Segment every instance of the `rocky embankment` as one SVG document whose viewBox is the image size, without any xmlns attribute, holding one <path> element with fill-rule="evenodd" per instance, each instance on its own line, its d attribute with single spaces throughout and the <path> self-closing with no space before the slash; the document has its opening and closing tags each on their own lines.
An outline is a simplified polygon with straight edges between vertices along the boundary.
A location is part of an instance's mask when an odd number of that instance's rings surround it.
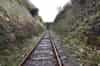
<svg viewBox="0 0 100 66">
<path fill-rule="evenodd" d="M 29 52 L 28 50 L 34 47 L 34 42 L 35 43 L 33 39 L 31 38 L 34 38 L 42 33 L 44 29 L 42 21 L 40 16 L 38 16 L 38 11 L 36 7 L 33 6 L 35 5 L 30 5 L 27 0 L 0 0 L 0 66 L 18 66 L 18 64 L 20 64 L 23 58 L 23 55 L 28 52 Z M 27 40 L 31 39 L 30 40 L 30 41 Z M 33 43 L 31 43 L 32 41 Z"/>
<path fill-rule="evenodd" d="M 52 26 L 51 24 L 51 29 L 52 29 L 58 33 L 59 34 L 60 34 L 64 42 L 64 46 L 67 50 L 66 54 L 69 50 L 70 54 L 70 56 L 76 57 L 79 62 L 84 66 L 97 66 L 100 62 L 100 51 L 99 53 L 100 49 L 100 1 L 98 0 L 72 0 L 72 3 L 65 5 L 63 9 L 60 11 L 55 20 L 55 22 Z"/>
</svg>

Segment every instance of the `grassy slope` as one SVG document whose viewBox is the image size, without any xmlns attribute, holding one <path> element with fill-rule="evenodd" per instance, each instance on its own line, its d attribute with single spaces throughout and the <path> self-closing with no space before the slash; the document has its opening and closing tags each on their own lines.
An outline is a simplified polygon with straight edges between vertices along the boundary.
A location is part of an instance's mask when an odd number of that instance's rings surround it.
<svg viewBox="0 0 100 66">
<path fill-rule="evenodd" d="M 0 65 L 3 66 L 18 66 L 23 59 L 24 55 L 25 54 L 31 50 L 34 46 L 36 42 L 37 41 L 34 41 L 37 35 L 38 37 L 42 32 L 44 27 L 42 25 L 43 25 L 41 22 L 39 22 L 40 20 L 40 18 L 32 17 L 27 9 L 24 5 L 20 3 L 22 1 L 18 0 L 0 0 Z M 38 24 L 37 22 L 38 20 Z M 41 26 L 40 24 L 41 24 L 42 24 Z"/>
<path fill-rule="evenodd" d="M 94 30 L 91 29 L 95 26 L 96 30 L 99 30 L 99 28 L 96 24 L 100 24 L 96 21 L 99 21 L 100 13 L 99 15 L 100 11 L 98 10 L 95 14 L 91 15 L 78 17 L 81 15 L 79 9 L 79 7 L 78 6 L 74 7 L 72 6 L 74 5 L 70 5 L 70 8 L 69 5 L 67 5 L 62 12 L 60 12 L 55 21 L 57 22 L 53 23 L 55 24 L 51 26 L 52 29 L 61 35 L 65 44 L 64 47 L 65 45 L 66 49 L 70 49 L 68 50 L 70 51 L 72 56 L 76 57 L 78 61 L 79 60 L 82 64 L 86 64 L 86 66 L 89 65 L 87 66 L 91 65 L 90 66 L 94 64 L 94 66 L 95 66 L 95 65 L 100 63 L 100 53 L 94 48 L 96 48 L 100 45 L 99 40 L 100 42 L 99 38 L 100 36 L 95 34 L 98 33 L 99 35 L 99 33 L 94 31 Z M 99 6 L 99 5 L 98 3 L 97 10 Z M 85 10 L 83 7 L 83 11 Z M 83 18 L 82 20 L 79 18 Z M 98 28 L 96 28 L 97 26 Z M 97 3 L 96 4 L 97 6 Z"/>
</svg>

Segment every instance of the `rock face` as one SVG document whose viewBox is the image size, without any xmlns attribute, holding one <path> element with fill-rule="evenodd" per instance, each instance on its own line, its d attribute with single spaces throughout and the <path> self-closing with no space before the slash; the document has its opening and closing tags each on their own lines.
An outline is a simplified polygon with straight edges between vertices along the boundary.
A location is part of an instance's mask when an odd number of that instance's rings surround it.
<svg viewBox="0 0 100 66">
<path fill-rule="evenodd" d="M 87 66 L 89 66 L 99 64 L 100 60 L 100 53 L 97 52 L 98 49 L 100 49 L 100 31 L 99 33 L 100 27 L 99 23 L 100 19 L 100 1 L 98 0 L 72 0 L 72 3 L 71 4 L 67 4 L 61 12 L 60 10 L 60 12 L 57 16 L 55 20 L 55 21 L 54 25 L 51 25 L 51 29 L 52 29 L 58 33 L 63 36 L 64 39 L 63 39 L 66 45 L 64 46 L 67 48 L 71 47 L 70 48 L 72 49 L 68 49 L 73 51 L 72 56 L 74 53 L 77 58 L 78 56 L 78 60 L 83 64 Z"/>
<path fill-rule="evenodd" d="M 29 4 L 27 0 L 0 0 L 0 51 L 1 49 L 0 54 L 0 65 L 3 66 L 19 66 L 17 65 L 18 63 L 18 62 L 21 57 L 21 52 L 23 52 L 23 47 L 24 49 L 27 45 L 24 44 L 26 40 L 27 39 L 33 37 L 31 36 L 36 36 L 40 34 L 44 29 L 43 24 L 40 19 L 40 18 L 37 13 L 38 13 L 36 9 L 37 9 L 33 4 L 33 6 L 31 5 L 30 7 L 30 2 Z M 14 63 L 12 62 L 15 61 Z M 32 14 L 31 12 L 32 10 Z M 35 16 L 32 16 L 33 15 Z M 17 55 L 18 54 L 20 55 Z"/>
</svg>

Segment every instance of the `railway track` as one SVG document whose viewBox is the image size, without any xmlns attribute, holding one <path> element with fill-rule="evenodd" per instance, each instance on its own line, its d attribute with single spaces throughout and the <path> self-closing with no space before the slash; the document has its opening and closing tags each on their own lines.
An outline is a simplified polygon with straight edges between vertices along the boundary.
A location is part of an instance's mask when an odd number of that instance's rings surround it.
<svg viewBox="0 0 100 66">
<path fill-rule="evenodd" d="M 41 39 L 37 45 L 28 56 L 20 66 L 68 66 L 66 65 L 65 65 L 63 61 L 61 56 L 59 55 L 63 55 L 58 53 L 62 52 L 58 50 L 56 46 L 57 46 L 51 36 L 49 32 L 46 32 Z M 65 57 L 64 55 L 63 57 Z"/>
</svg>

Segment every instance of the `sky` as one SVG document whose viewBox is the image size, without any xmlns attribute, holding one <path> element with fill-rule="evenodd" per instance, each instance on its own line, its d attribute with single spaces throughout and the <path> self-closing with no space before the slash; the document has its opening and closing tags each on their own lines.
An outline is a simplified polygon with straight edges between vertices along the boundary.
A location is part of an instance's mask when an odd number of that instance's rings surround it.
<svg viewBox="0 0 100 66">
<path fill-rule="evenodd" d="M 39 15 L 42 16 L 43 20 L 46 22 L 52 22 L 55 18 L 59 11 L 59 8 L 62 8 L 65 4 L 70 2 L 70 0 L 29 0 L 30 2 L 34 4 L 38 9 L 39 7 Z"/>
</svg>

